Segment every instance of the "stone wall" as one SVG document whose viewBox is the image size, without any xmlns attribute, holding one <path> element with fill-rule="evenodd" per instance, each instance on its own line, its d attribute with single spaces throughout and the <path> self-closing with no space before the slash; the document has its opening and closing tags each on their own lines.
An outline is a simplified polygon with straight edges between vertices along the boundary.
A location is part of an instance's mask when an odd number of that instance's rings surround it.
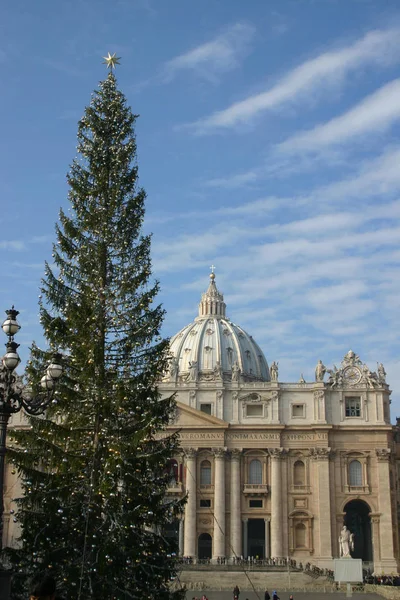
<svg viewBox="0 0 400 600">
<path fill-rule="evenodd" d="M 185 585 L 188 590 L 209 591 L 232 591 L 234 585 L 238 585 L 241 591 L 251 591 L 254 589 L 258 591 L 264 591 L 265 589 L 283 591 L 325 591 L 330 592 L 335 588 L 334 584 L 323 577 L 319 577 L 315 579 L 301 572 L 290 573 L 290 578 L 288 572 L 268 571 L 223 571 L 215 569 L 207 570 L 182 570 L 179 574 L 179 578 L 174 583 L 174 588 L 178 588 Z"/>
</svg>

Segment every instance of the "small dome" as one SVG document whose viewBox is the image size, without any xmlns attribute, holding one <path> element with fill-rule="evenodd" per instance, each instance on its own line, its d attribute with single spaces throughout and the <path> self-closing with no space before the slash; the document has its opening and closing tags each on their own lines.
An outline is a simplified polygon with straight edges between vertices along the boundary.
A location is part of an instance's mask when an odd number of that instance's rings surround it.
<svg viewBox="0 0 400 600">
<path fill-rule="evenodd" d="M 270 377 L 268 365 L 261 349 L 251 336 L 240 327 L 229 320 L 225 315 L 225 305 L 222 293 L 218 291 L 215 282 L 215 274 L 211 273 L 209 289 L 202 295 L 199 307 L 199 316 L 191 323 L 185 327 L 172 338 L 170 344 L 174 365 L 171 375 L 178 375 L 190 378 L 190 372 L 195 368 L 196 374 L 195 379 L 204 380 L 210 380 L 216 373 L 219 378 L 228 381 L 237 378 L 239 373 L 243 381 L 269 381 Z"/>
</svg>

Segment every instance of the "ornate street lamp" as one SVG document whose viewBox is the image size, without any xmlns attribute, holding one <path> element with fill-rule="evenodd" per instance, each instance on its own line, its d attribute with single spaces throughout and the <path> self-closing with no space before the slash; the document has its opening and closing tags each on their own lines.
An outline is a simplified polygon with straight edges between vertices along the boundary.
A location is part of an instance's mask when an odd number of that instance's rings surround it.
<svg viewBox="0 0 400 600">
<path fill-rule="evenodd" d="M 1 326 L 8 339 L 6 346 L 6 352 L 0 361 L 0 549 L 2 545 L 4 500 L 4 477 L 7 429 L 8 421 L 11 415 L 18 412 L 23 408 L 29 415 L 37 415 L 42 414 L 53 400 L 57 381 L 62 376 L 61 353 L 54 353 L 40 384 L 43 390 L 43 394 L 34 397 L 30 395 L 30 390 L 22 384 L 22 379 L 14 372 L 20 361 L 17 350 L 19 346 L 14 340 L 14 335 L 21 329 L 17 319 L 19 312 L 13 308 L 6 311 L 7 317 Z"/>
</svg>

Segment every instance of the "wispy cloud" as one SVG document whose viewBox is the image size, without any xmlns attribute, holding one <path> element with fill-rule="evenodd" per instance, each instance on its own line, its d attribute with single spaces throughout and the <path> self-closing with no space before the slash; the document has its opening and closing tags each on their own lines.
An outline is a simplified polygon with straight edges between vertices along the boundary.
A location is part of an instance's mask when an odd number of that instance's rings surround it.
<svg viewBox="0 0 400 600">
<path fill-rule="evenodd" d="M 305 132 L 296 134 L 277 146 L 280 151 L 287 152 L 294 152 L 308 150 L 314 151 L 336 144 L 341 144 L 373 132 L 382 132 L 400 118 L 400 78 L 385 85 L 351 109 L 345 113 L 332 119 L 328 122 Z"/>
<path fill-rule="evenodd" d="M 299 65 L 276 83 L 273 87 L 263 92 L 250 96 L 244 100 L 235 103 L 225 109 L 214 113 L 189 125 L 192 130 L 197 133 L 210 133 L 216 129 L 231 128 L 239 124 L 248 123 L 261 113 L 295 101 L 302 97 L 310 98 L 316 89 L 324 87 L 328 84 L 335 85 L 340 85 L 348 74 L 365 64 L 385 65 L 400 60 L 398 52 L 398 42 L 399 30 L 394 28 L 386 30 L 376 30 L 368 33 L 362 38 L 350 45 L 324 53 Z"/>
<path fill-rule="evenodd" d="M 11 240 L 7 241 L 0 241 L 0 247 L 1 249 L 10 250 L 24 250 L 25 248 L 25 244 L 23 241 L 19 240 Z"/>
<path fill-rule="evenodd" d="M 192 49 L 168 61 L 165 65 L 163 71 L 163 75 L 164 81 L 171 81 L 179 72 L 186 71 L 194 71 L 199 75 L 207 79 L 213 79 L 217 75 L 231 70 L 237 67 L 248 51 L 250 42 L 254 35 L 255 31 L 254 27 L 246 23 L 236 23 L 215 38 Z"/>
<path fill-rule="evenodd" d="M 233 189 L 253 184 L 259 179 L 259 174 L 257 169 L 253 169 L 239 174 L 232 175 L 231 177 L 214 178 L 205 182 L 205 187 L 212 187 L 228 189 Z"/>
</svg>

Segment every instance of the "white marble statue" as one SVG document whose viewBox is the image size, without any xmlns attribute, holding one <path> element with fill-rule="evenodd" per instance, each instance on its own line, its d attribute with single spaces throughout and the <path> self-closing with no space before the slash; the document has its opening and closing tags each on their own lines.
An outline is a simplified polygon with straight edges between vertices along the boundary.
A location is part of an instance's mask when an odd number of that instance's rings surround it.
<svg viewBox="0 0 400 600">
<path fill-rule="evenodd" d="M 221 379 L 223 378 L 223 374 L 222 367 L 220 363 L 221 362 L 217 360 L 214 369 L 214 375 L 216 379 Z"/>
<path fill-rule="evenodd" d="M 170 359 L 169 372 L 171 379 L 175 378 L 178 372 L 179 365 L 178 362 L 177 358 L 174 356 Z"/>
<path fill-rule="evenodd" d="M 241 370 L 237 361 L 235 361 L 232 367 L 232 381 L 239 381 L 240 375 Z"/>
<path fill-rule="evenodd" d="M 339 543 L 340 557 L 343 558 L 351 558 L 350 551 L 354 551 L 354 534 L 349 531 L 346 526 L 343 526 L 339 539 Z"/>
<path fill-rule="evenodd" d="M 378 378 L 380 383 L 386 383 L 386 372 L 384 367 L 382 363 L 377 363 L 377 368 Z"/>
<path fill-rule="evenodd" d="M 198 366 L 197 361 L 193 361 L 189 362 L 189 373 L 188 380 L 192 381 L 196 381 L 197 380 L 198 370 Z"/>
<path fill-rule="evenodd" d="M 273 381 L 277 382 L 278 380 L 278 364 L 280 364 L 275 362 L 275 361 L 273 361 L 270 367 L 270 377 L 271 381 Z"/>
<path fill-rule="evenodd" d="M 319 360 L 316 366 L 315 371 L 315 381 L 319 382 L 323 382 L 325 374 L 327 370 L 325 366 L 322 362 L 322 360 Z"/>
</svg>

